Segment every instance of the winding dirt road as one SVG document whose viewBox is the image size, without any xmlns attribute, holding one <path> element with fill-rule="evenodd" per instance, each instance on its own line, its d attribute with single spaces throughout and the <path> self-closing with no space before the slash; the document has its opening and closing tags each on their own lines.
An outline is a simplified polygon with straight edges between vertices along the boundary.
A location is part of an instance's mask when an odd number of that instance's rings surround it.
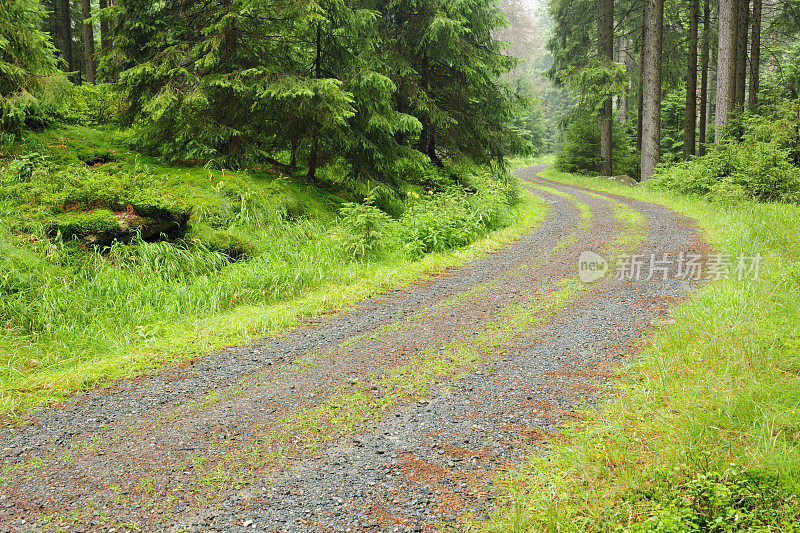
<svg viewBox="0 0 800 533">
<path fill-rule="evenodd" d="M 104 389 L 80 394 L 64 404 L 35 414 L 24 425 L 0 430 L 1 461 L 0 531 L 434 531 L 491 513 L 498 479 L 530 455 L 544 451 L 546 433 L 598 399 L 610 366 L 638 351 L 671 304 L 695 290 L 698 282 L 673 279 L 675 270 L 644 280 L 615 279 L 613 273 L 594 283 L 583 283 L 578 277 L 578 256 L 587 249 L 607 258 L 636 253 L 643 256 L 706 252 L 706 244 L 691 221 L 663 207 L 550 182 L 537 176 L 540 166 L 518 171 L 532 192 L 549 202 L 545 222 L 512 245 L 410 287 L 360 303 L 347 311 L 331 314 L 301 328 Z"/>
</svg>

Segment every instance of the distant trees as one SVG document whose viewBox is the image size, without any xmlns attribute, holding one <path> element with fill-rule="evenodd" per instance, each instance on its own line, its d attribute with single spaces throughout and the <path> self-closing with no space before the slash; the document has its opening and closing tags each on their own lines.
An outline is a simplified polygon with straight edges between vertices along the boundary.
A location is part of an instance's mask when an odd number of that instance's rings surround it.
<svg viewBox="0 0 800 533">
<path fill-rule="evenodd" d="M 740 135 L 740 121 L 734 119 L 748 110 L 758 109 L 762 75 L 800 80 L 793 56 L 800 58 L 800 47 L 793 45 L 800 30 L 800 17 L 796 3 L 773 0 L 561 0 L 551 0 L 549 11 L 556 25 L 555 35 L 547 44 L 553 55 L 553 66 L 549 74 L 554 83 L 572 87 L 578 105 L 571 120 L 588 113 L 599 122 L 600 142 L 597 157 L 603 161 L 598 171 L 604 174 L 614 167 L 613 157 L 609 163 L 608 131 L 609 101 L 616 102 L 617 113 L 629 133 L 637 136 L 636 148 L 641 154 L 640 178 L 647 179 L 659 162 L 690 158 L 707 150 L 705 144 L 713 139 L 718 142 L 726 135 Z M 615 67 L 624 73 L 625 81 L 619 85 L 613 80 Z M 764 64 L 762 50 L 770 50 L 768 66 Z M 609 60 L 613 47 L 617 47 L 616 64 Z M 598 68 L 597 60 L 612 67 L 606 70 Z"/>
</svg>

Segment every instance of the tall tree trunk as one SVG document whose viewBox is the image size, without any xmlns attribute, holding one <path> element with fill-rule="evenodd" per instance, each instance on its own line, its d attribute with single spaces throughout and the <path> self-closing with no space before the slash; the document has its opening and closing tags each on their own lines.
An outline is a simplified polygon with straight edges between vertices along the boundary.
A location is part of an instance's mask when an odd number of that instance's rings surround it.
<svg viewBox="0 0 800 533">
<path fill-rule="evenodd" d="M 63 40 L 63 55 L 69 72 L 74 72 L 73 42 L 72 35 L 71 4 L 70 0 L 59 0 L 59 12 L 61 23 L 61 33 Z M 70 77 L 73 78 L 72 74 Z"/>
<path fill-rule="evenodd" d="M 734 109 L 736 113 L 740 113 L 743 109 L 746 96 L 747 64 L 747 58 L 749 15 L 749 0 L 738 0 L 738 5 L 736 19 L 737 23 L 736 58 L 735 96 Z"/>
<path fill-rule="evenodd" d="M 758 94 L 760 87 L 760 78 L 759 76 L 760 62 L 762 7 L 762 0 L 753 0 L 752 32 L 751 41 L 750 66 L 750 89 L 748 103 L 748 108 L 755 108 L 758 104 Z"/>
<path fill-rule="evenodd" d="M 111 44 L 110 38 L 109 25 L 108 20 L 103 16 L 100 21 L 101 47 L 101 51 L 104 55 L 109 49 Z M 108 0 L 99 0 L 99 8 L 102 10 L 108 7 Z"/>
<path fill-rule="evenodd" d="M 83 20 L 83 37 L 85 57 L 86 77 L 86 81 L 91 84 L 95 84 L 95 48 L 93 24 L 91 20 L 91 4 L 90 0 L 81 0 L 81 4 Z"/>
<path fill-rule="evenodd" d="M 430 140 L 432 136 L 430 117 L 425 113 L 421 118 L 422 128 L 416 149 L 421 152 L 427 154 L 430 152 Z M 429 62 L 428 56 L 424 54 L 421 60 L 420 73 L 420 86 L 426 91 L 428 90 Z"/>
<path fill-rule="evenodd" d="M 736 65 L 737 25 L 736 8 L 739 0 L 719 0 L 719 36 L 717 70 L 716 110 L 715 125 L 716 129 L 715 136 L 715 142 L 720 142 L 735 106 L 736 74 Z"/>
<path fill-rule="evenodd" d="M 598 0 L 598 12 L 597 16 L 598 24 L 598 56 L 600 60 L 610 66 L 613 61 L 613 18 L 614 0 Z M 605 176 L 611 176 L 613 171 L 612 162 L 612 98 L 608 97 L 602 105 L 599 119 L 600 141 L 600 147 L 602 162 L 600 173 Z"/>
<path fill-rule="evenodd" d="M 697 101 L 697 60 L 699 9 L 699 0 L 689 0 L 690 20 L 690 26 L 688 46 L 687 86 L 685 120 L 684 121 L 684 134 L 683 159 L 688 160 L 690 156 L 695 154 L 696 137 Z"/>
<path fill-rule="evenodd" d="M 662 80 L 662 44 L 664 0 L 644 0 L 643 15 L 647 28 L 643 45 L 643 97 L 641 175 L 643 181 L 649 179 L 653 174 L 656 166 L 660 160 L 660 136 Z"/>
<path fill-rule="evenodd" d="M 633 90 L 635 77 L 633 75 L 636 65 L 632 58 L 631 52 L 632 50 L 632 39 L 625 38 L 619 41 L 618 61 L 624 64 L 629 75 L 629 80 L 628 88 L 620 99 L 619 114 L 618 118 L 620 123 L 625 123 L 629 120 L 629 116 L 631 107 L 631 94 Z"/>
<path fill-rule="evenodd" d="M 63 55 L 60 42 L 60 27 L 58 9 L 58 3 L 53 0 L 47 0 L 43 2 L 48 14 L 46 19 L 47 29 L 57 53 L 56 56 Z"/>
<path fill-rule="evenodd" d="M 708 104 L 709 96 L 708 92 L 710 37 L 711 30 L 710 19 L 710 11 L 709 0 L 704 0 L 703 21 L 703 34 L 701 48 L 700 66 L 701 70 L 700 106 L 699 121 L 699 141 L 698 154 L 701 156 L 705 154 L 706 133 L 708 114 Z"/>
<path fill-rule="evenodd" d="M 642 148 L 643 105 L 644 87 L 644 44 L 646 40 L 647 26 L 643 9 L 643 14 L 641 23 L 640 56 L 638 92 L 637 113 L 637 151 L 641 152 Z"/>
<path fill-rule="evenodd" d="M 314 180 L 318 163 L 319 135 L 318 126 L 314 125 L 312 145 L 309 156 L 308 171 L 307 178 Z M 321 55 L 322 51 L 321 46 L 321 23 L 317 22 L 316 41 L 315 72 L 314 74 L 316 79 L 321 79 Z"/>
</svg>

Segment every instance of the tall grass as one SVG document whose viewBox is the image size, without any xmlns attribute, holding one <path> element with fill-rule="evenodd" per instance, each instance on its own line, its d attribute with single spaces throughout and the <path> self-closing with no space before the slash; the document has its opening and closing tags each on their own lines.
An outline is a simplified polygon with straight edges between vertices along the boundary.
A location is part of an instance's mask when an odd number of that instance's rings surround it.
<svg viewBox="0 0 800 533">
<path fill-rule="evenodd" d="M 763 268 L 757 280 L 730 280 L 711 283 L 696 296 L 672 311 L 674 323 L 657 335 L 651 346 L 621 369 L 612 393 L 597 411 L 587 413 L 588 421 L 565 426 L 547 457 L 535 457 L 508 482 L 508 508 L 482 527 L 488 530 L 521 531 L 794 531 L 800 521 L 800 449 L 800 232 L 800 206 L 780 204 L 712 204 L 697 198 L 677 195 L 647 187 L 628 189 L 605 180 L 577 177 L 550 171 L 548 176 L 574 184 L 627 195 L 672 207 L 697 219 L 721 253 L 763 255 Z"/>
<path fill-rule="evenodd" d="M 315 312 L 348 299 L 332 295 L 308 305 L 300 302 L 316 291 L 337 290 L 343 294 L 363 296 L 436 266 L 419 260 L 431 253 L 462 247 L 514 222 L 510 199 L 517 195 L 513 182 L 489 180 L 487 175 L 478 180 L 479 193 L 452 192 L 444 196 L 420 194 L 408 199 L 409 210 L 396 220 L 368 204 L 345 204 L 340 210 L 318 216 L 309 215 L 302 196 L 284 194 L 276 203 L 258 182 L 247 182 L 240 188 L 210 183 L 196 194 L 201 201 L 192 222 L 203 231 L 176 242 L 117 242 L 107 248 L 94 248 L 72 241 L 49 237 L 35 224 L 36 203 L 25 203 L 27 233 L 11 232 L 17 226 L 19 198 L 0 203 L 0 373 L 0 409 L 7 410 L 55 398 L 103 379 L 137 372 L 160 363 L 247 339 L 293 323 L 294 316 Z M 206 235 L 247 243 L 252 251 L 237 260 L 212 246 Z M 346 288 L 378 274 L 377 278 L 361 292 Z M 435 243 L 420 247 L 421 233 L 439 235 Z M 157 187 L 158 179 L 150 176 L 148 186 Z M 26 189 L 36 189 L 36 182 L 26 181 Z M 102 178 L 113 185 L 113 174 Z M 396 272 L 404 265 L 408 275 Z"/>
</svg>

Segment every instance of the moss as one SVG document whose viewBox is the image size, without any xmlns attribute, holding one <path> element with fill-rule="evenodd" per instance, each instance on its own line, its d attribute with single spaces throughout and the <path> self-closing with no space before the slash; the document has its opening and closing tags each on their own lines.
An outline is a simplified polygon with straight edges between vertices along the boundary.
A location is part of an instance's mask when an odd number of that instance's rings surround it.
<svg viewBox="0 0 800 533">
<path fill-rule="evenodd" d="M 131 205 L 139 215 L 146 217 L 170 220 L 185 226 L 190 217 L 192 209 L 188 204 L 179 198 L 165 194 L 164 192 L 154 189 L 145 189 L 136 192 L 132 197 L 130 201 Z"/>
<path fill-rule="evenodd" d="M 49 217 L 44 221 L 46 229 L 49 234 L 54 235 L 60 232 L 63 237 L 68 238 L 72 237 L 87 238 L 94 236 L 103 236 L 120 232 L 120 224 L 114 213 L 106 209 L 97 209 L 89 212 L 70 212 Z"/>
<path fill-rule="evenodd" d="M 308 206 L 297 197 L 284 194 L 280 194 L 275 200 L 277 211 L 281 213 L 284 218 L 292 220 L 307 217 L 309 214 Z"/>
<path fill-rule="evenodd" d="M 189 241 L 197 245 L 203 246 L 212 251 L 224 254 L 234 260 L 245 260 L 251 257 L 255 254 L 255 247 L 253 243 L 233 233 L 226 231 L 213 229 L 207 226 L 199 224 L 194 224 L 189 235 Z"/>
</svg>

